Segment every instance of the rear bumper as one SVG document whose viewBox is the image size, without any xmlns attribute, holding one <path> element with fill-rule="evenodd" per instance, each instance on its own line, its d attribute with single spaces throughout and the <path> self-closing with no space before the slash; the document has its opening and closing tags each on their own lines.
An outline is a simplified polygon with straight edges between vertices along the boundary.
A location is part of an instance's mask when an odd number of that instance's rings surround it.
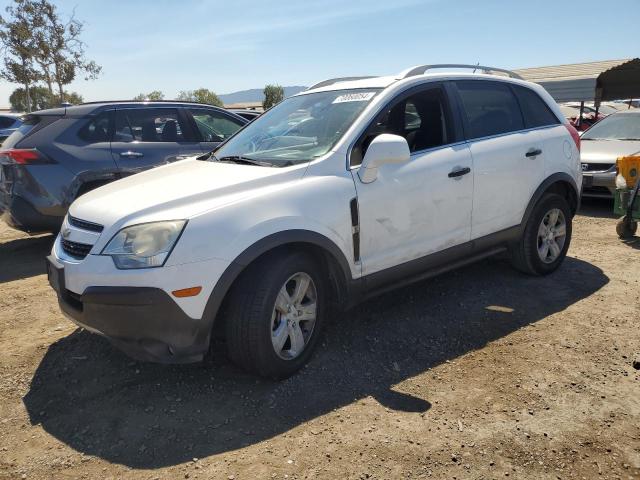
<svg viewBox="0 0 640 480">
<path fill-rule="evenodd" d="M 583 172 L 583 183 L 582 196 L 589 197 L 613 198 L 615 191 L 615 180 L 616 174 L 614 170 L 609 172 Z"/>
<path fill-rule="evenodd" d="M 54 232 L 58 231 L 63 221 L 63 217 L 45 215 L 41 213 L 27 201 L 21 197 L 10 195 L 0 190 L 0 218 L 11 227 L 29 233 Z"/>
<path fill-rule="evenodd" d="M 164 290 L 158 288 L 146 287 L 113 287 L 105 286 L 87 287 L 81 295 L 73 293 L 65 287 L 63 269 L 57 266 L 57 262 L 49 257 L 47 264 L 49 279 L 57 294 L 60 307 L 64 314 L 76 324 L 92 332 L 106 337 L 118 348 L 137 360 L 165 363 L 187 363 L 200 361 L 208 350 L 209 342 L 209 329 L 200 321 L 190 318 Z"/>
</svg>

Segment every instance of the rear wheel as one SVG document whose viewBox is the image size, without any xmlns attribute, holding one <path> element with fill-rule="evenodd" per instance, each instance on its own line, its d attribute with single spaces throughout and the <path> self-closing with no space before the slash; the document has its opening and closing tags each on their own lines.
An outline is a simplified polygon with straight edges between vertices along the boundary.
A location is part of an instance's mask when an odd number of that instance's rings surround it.
<svg viewBox="0 0 640 480">
<path fill-rule="evenodd" d="M 228 352 L 232 360 L 247 370 L 267 377 L 279 379 L 288 377 L 301 368 L 309 359 L 315 348 L 325 314 L 325 290 L 320 268 L 310 256 L 300 252 L 288 254 L 273 254 L 260 260 L 243 272 L 231 293 L 225 321 Z"/>
<path fill-rule="evenodd" d="M 546 194 L 537 203 L 526 225 L 521 239 L 511 250 L 513 265 L 519 270 L 532 275 L 543 275 L 548 274 L 556 270 L 565 258 L 570 243 L 572 230 L 572 214 L 567 200 L 562 196 L 555 194 Z"/>
</svg>

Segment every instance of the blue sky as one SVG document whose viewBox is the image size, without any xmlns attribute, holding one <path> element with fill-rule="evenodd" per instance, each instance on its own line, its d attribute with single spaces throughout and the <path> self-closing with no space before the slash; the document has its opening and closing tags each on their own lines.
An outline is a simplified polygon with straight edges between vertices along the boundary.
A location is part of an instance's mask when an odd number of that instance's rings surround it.
<svg viewBox="0 0 640 480">
<path fill-rule="evenodd" d="M 633 57 L 639 55 L 637 36 L 640 0 L 583 0 L 579 2 L 563 0 L 305 0 L 229 0 L 225 2 L 200 0 L 53 0 L 64 15 L 73 11 L 86 24 L 84 37 L 88 56 L 103 66 L 104 72 L 98 81 L 75 81 L 69 88 L 82 94 L 86 100 L 130 98 L 139 93 L 159 89 L 170 99 L 179 91 L 204 87 L 224 93 L 276 83 L 284 85 L 306 85 L 333 76 L 392 74 L 412 65 L 427 63 L 476 63 L 511 68 Z M 0 106 L 8 105 L 8 96 L 15 86 L 0 80 Z M 0 0 L 2 11 L 10 1 Z"/>
</svg>

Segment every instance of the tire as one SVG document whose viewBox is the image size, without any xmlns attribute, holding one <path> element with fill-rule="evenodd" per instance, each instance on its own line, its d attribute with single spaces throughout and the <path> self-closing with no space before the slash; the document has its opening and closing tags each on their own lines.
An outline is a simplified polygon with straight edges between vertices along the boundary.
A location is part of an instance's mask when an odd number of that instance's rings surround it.
<svg viewBox="0 0 640 480">
<path fill-rule="evenodd" d="M 316 346 L 326 314 L 327 299 L 323 273 L 320 266 L 307 254 L 300 252 L 277 252 L 266 256 L 247 268 L 241 275 L 231 291 L 225 317 L 225 332 L 228 354 L 232 361 L 248 371 L 264 377 L 275 379 L 287 378 L 299 370 L 310 358 Z M 305 278 L 309 278 L 309 287 L 299 305 L 293 301 L 297 285 L 303 287 Z M 311 317 L 313 299 L 315 302 L 315 321 L 301 320 L 304 316 Z M 276 351 L 275 343 L 284 337 L 284 341 L 281 351 Z M 281 291 L 289 289 L 291 296 L 286 300 Z M 300 333 L 305 345 L 300 348 Z M 297 324 L 299 328 L 289 327 L 290 324 Z M 294 305 L 287 310 L 286 305 Z"/>
<path fill-rule="evenodd" d="M 638 225 L 636 221 L 627 219 L 625 215 L 616 225 L 616 231 L 620 239 L 627 240 L 633 238 L 636 233 Z"/>
<path fill-rule="evenodd" d="M 557 194 L 545 194 L 535 206 L 524 229 L 522 237 L 511 249 L 512 264 L 517 269 L 527 274 L 534 275 L 547 275 L 556 270 L 563 262 L 570 244 L 572 229 L 572 215 L 567 199 Z M 559 221 L 564 220 L 564 237 L 556 236 L 562 231 Z M 557 222 L 550 228 L 548 224 L 553 220 L 557 212 Z"/>
</svg>

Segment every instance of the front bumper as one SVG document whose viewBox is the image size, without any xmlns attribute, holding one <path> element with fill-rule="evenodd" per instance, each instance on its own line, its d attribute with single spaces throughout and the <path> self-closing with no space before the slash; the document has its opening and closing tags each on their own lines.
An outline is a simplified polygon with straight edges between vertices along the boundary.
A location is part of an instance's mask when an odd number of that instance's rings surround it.
<svg viewBox="0 0 640 480">
<path fill-rule="evenodd" d="M 202 262 L 135 270 L 118 270 L 110 257 L 90 254 L 81 260 L 71 258 L 62 250 L 60 234 L 47 261 L 47 270 L 50 283 L 57 293 L 60 307 L 63 313 L 76 324 L 92 332 L 105 336 L 117 347 L 136 359 L 165 363 L 187 363 L 201 360 L 208 349 L 214 315 L 205 315 L 205 307 L 219 278 L 229 263 L 218 259 L 209 259 Z M 172 291 L 195 286 L 202 286 L 201 294 L 193 297 L 175 298 L 171 295 Z M 94 233 L 74 231 L 74 240 L 93 244 L 96 238 L 88 238 Z"/>
<path fill-rule="evenodd" d="M 615 184 L 615 179 L 616 175 L 615 171 L 597 172 L 593 172 L 583 171 L 583 181 L 582 196 L 588 197 L 613 198 L 616 189 Z"/>
<path fill-rule="evenodd" d="M 64 276 L 64 267 L 51 256 L 47 258 L 47 272 L 50 283 L 58 295 L 59 306 L 64 314 L 76 324 L 92 332 L 105 336 L 117 347 L 132 357 L 140 360 L 167 363 L 186 363 L 200 361 L 208 349 L 209 341 L 209 328 L 205 328 L 204 322 L 192 320 L 162 289 L 147 287 L 111 287 L 105 286 L 89 287 L 79 296 L 66 288 Z"/>
</svg>

